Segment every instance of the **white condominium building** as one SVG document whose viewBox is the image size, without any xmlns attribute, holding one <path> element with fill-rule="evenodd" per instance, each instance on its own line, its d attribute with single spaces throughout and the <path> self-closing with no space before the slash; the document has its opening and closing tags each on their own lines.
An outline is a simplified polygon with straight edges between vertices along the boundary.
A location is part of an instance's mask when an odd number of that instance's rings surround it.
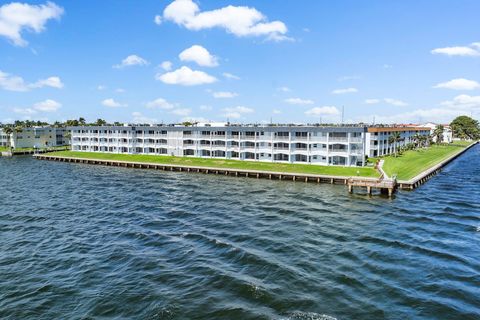
<svg viewBox="0 0 480 320">
<path fill-rule="evenodd" d="M 42 148 L 68 145 L 69 141 L 63 136 L 68 130 L 64 128 L 46 127 L 27 127 L 29 128 L 24 128 L 19 132 L 15 131 L 8 136 L 0 127 L 0 146 L 4 147 L 9 146 L 15 148 Z"/>
<path fill-rule="evenodd" d="M 430 128 L 426 127 L 406 126 L 393 126 L 391 127 L 368 127 L 368 130 L 366 134 L 366 145 L 367 155 L 370 157 L 384 156 L 392 153 L 399 148 L 415 141 L 414 137 L 418 134 L 419 135 L 430 136 Z M 400 140 L 395 143 L 391 143 L 389 137 L 397 131 L 400 135 Z"/>
<path fill-rule="evenodd" d="M 365 143 L 367 127 L 363 126 L 235 126 L 231 125 L 219 126 L 155 126 L 127 126 L 71 127 L 72 151 L 79 151 L 182 156 L 218 158 L 257 161 L 329 165 L 360 166 L 365 165 Z"/>
</svg>

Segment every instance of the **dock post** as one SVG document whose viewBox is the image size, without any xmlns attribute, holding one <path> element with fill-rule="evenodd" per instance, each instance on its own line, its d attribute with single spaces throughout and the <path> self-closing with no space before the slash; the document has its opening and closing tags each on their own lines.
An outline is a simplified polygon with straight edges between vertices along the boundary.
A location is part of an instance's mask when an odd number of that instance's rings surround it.
<svg viewBox="0 0 480 320">
<path fill-rule="evenodd" d="M 351 193 L 353 192 L 353 185 L 348 185 L 348 192 Z"/>
<path fill-rule="evenodd" d="M 388 196 L 391 197 L 392 197 L 393 193 L 393 188 L 388 188 Z"/>
<path fill-rule="evenodd" d="M 371 193 L 371 186 L 367 186 L 367 194 L 370 195 Z"/>
<path fill-rule="evenodd" d="M 334 180 L 335 179 L 331 178 L 330 183 L 333 184 L 334 184 Z"/>
</svg>

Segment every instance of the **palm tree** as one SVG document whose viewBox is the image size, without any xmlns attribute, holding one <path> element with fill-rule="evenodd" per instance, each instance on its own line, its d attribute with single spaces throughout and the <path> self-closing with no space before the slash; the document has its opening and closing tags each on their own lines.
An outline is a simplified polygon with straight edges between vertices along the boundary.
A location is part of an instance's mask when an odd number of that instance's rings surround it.
<svg viewBox="0 0 480 320">
<path fill-rule="evenodd" d="M 388 141 L 389 139 L 389 144 L 393 144 L 394 150 L 394 156 L 397 157 L 397 149 L 398 141 L 399 143 L 402 139 L 401 136 L 399 132 L 395 132 L 390 135 Z"/>
<path fill-rule="evenodd" d="M 7 137 L 7 147 L 10 147 L 11 149 L 11 137 L 10 137 L 13 132 L 13 129 L 10 127 L 4 127 L 3 130 L 4 133 Z"/>
<path fill-rule="evenodd" d="M 433 133 L 433 137 L 435 137 L 436 141 L 436 143 L 441 144 L 439 143 L 443 142 L 443 138 L 444 126 L 442 125 L 437 125 Z"/>
<path fill-rule="evenodd" d="M 416 134 L 412 137 L 414 145 L 415 145 L 415 148 L 418 148 L 420 144 L 421 140 L 421 138 L 420 134 L 416 133 L 418 134 Z"/>
<path fill-rule="evenodd" d="M 23 130 L 24 129 L 20 126 L 16 126 L 13 130 L 13 133 L 15 133 L 14 135 L 15 147 L 17 144 L 17 133 L 21 133 Z"/>
</svg>

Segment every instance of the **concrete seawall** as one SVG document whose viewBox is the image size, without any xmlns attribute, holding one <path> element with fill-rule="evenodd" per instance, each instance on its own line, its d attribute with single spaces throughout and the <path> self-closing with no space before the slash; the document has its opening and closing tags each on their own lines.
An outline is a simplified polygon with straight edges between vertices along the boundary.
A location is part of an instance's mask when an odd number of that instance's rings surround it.
<svg viewBox="0 0 480 320">
<path fill-rule="evenodd" d="M 409 180 L 397 180 L 397 187 L 404 190 L 412 190 L 418 187 L 426 182 L 435 175 L 440 172 L 442 168 L 452 161 L 460 156 L 465 152 L 480 142 L 477 141 L 472 143 L 472 144 L 437 164 L 421 173 L 413 178 Z"/>
<path fill-rule="evenodd" d="M 70 157 L 61 157 L 42 154 L 33 156 L 37 159 L 63 162 L 99 165 L 145 169 L 184 172 L 188 172 L 245 177 L 270 179 L 271 180 L 286 180 L 310 182 L 347 185 L 348 181 L 353 177 L 345 176 L 335 176 L 311 174 L 280 172 L 226 168 L 220 168 L 197 166 L 192 166 L 165 164 L 111 160 L 106 160 Z M 370 179 L 376 180 L 374 177 Z"/>
</svg>

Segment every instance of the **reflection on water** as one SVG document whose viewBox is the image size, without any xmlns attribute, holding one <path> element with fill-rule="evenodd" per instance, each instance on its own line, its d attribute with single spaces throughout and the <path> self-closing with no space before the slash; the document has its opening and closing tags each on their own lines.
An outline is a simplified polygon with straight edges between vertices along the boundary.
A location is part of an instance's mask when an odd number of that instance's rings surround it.
<svg viewBox="0 0 480 320">
<path fill-rule="evenodd" d="M 28 157 L 0 158 L 0 318 L 29 319 L 118 317 L 144 319 L 415 319 L 475 319 L 480 317 L 479 289 L 480 285 L 480 147 L 476 146 L 415 192 L 399 192 L 394 199 L 348 194 L 344 186 L 321 185 L 194 174 L 153 171 L 37 161 Z"/>
</svg>

